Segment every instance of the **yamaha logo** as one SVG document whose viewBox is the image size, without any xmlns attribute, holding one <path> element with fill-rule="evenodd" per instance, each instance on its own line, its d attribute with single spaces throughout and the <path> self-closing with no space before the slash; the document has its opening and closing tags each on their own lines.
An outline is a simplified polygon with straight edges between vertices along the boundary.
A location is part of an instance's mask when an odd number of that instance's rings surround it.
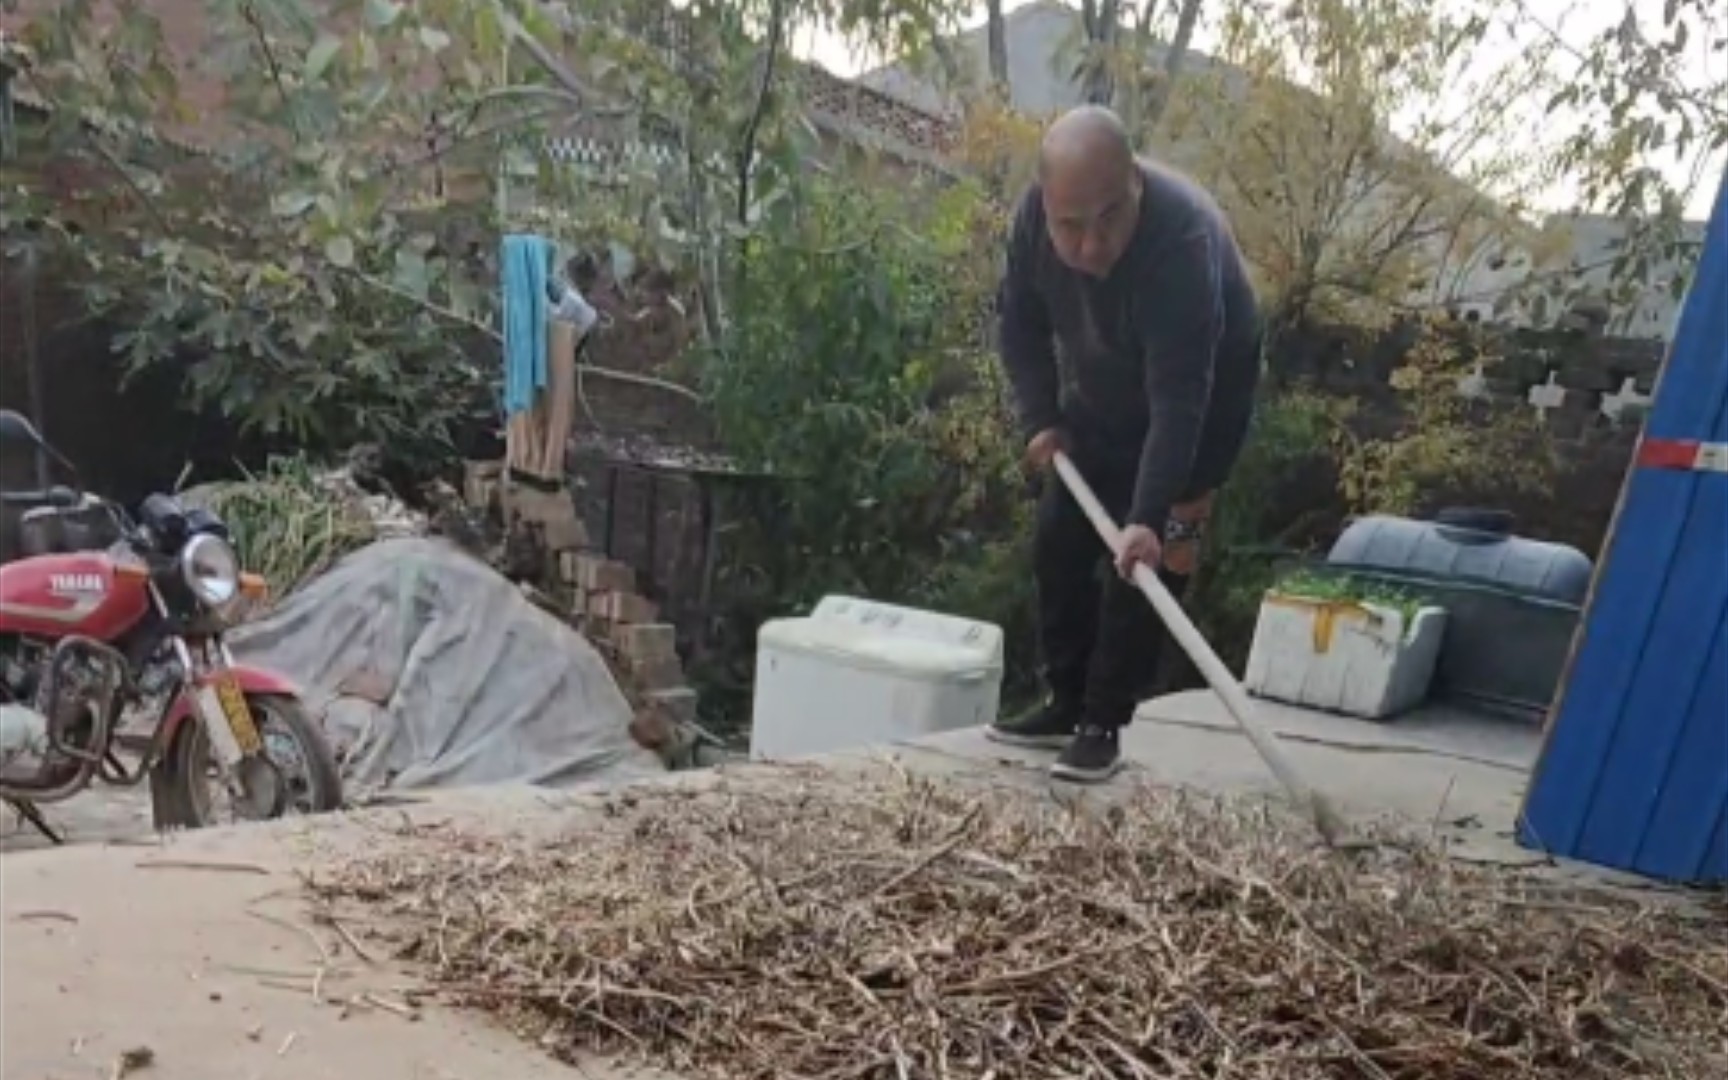
<svg viewBox="0 0 1728 1080">
<path fill-rule="evenodd" d="M 59 595 L 77 595 L 102 594 L 106 592 L 106 584 L 102 575 L 93 573 L 79 573 L 77 574 L 53 574 L 49 576 L 49 592 Z"/>
</svg>

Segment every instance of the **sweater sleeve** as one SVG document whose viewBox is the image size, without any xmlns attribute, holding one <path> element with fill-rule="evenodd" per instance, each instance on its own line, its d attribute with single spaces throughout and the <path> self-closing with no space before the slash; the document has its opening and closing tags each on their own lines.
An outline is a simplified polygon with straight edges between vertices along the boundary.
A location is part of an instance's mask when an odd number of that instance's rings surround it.
<svg viewBox="0 0 1728 1080">
<path fill-rule="evenodd" d="M 1141 452 L 1129 523 L 1160 529 L 1188 483 L 1209 408 L 1216 356 L 1225 325 L 1220 254 L 1216 234 L 1201 220 L 1188 229 L 1161 256 L 1150 261 L 1138 292 L 1137 327 L 1150 420 Z"/>
<path fill-rule="evenodd" d="M 1036 195 L 1028 196 L 1015 219 L 1010 239 L 1006 270 L 999 293 L 1000 324 L 999 335 L 1001 359 L 1009 380 L 1019 422 L 1027 438 L 1060 424 L 1060 379 L 1056 360 L 1053 326 L 1044 300 L 1038 291 L 1035 273 L 1037 246 L 1043 240 L 1034 212 Z"/>
</svg>

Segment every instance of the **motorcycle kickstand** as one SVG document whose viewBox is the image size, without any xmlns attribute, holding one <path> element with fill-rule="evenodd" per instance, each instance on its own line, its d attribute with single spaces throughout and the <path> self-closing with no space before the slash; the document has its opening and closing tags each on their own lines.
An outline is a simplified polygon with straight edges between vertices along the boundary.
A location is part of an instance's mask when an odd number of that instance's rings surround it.
<svg viewBox="0 0 1728 1080">
<path fill-rule="evenodd" d="M 30 825 L 54 845 L 62 847 L 65 843 L 65 838 L 48 824 L 41 811 L 34 803 L 27 800 L 16 800 L 8 799 L 4 801 L 14 809 L 22 820 Z"/>
</svg>

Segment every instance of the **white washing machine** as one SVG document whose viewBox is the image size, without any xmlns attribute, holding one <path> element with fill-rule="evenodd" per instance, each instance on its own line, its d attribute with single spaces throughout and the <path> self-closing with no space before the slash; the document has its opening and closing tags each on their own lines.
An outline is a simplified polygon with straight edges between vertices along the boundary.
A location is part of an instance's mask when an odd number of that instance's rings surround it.
<svg viewBox="0 0 1728 1080">
<path fill-rule="evenodd" d="M 997 717 L 1003 671 L 1003 633 L 992 624 L 844 596 L 825 597 L 810 616 L 769 621 L 759 632 L 751 734 L 751 757 L 772 760 L 841 752 L 990 723 Z"/>
</svg>

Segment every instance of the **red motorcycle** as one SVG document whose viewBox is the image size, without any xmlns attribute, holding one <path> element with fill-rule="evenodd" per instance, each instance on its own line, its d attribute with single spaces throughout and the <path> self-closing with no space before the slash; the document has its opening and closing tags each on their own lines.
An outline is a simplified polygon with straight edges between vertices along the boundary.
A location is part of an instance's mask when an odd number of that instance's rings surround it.
<svg viewBox="0 0 1728 1080">
<path fill-rule="evenodd" d="M 268 820 L 290 812 L 319 813 L 337 809 L 343 797 L 331 744 L 306 710 L 296 687 L 281 674 L 235 662 L 223 640 L 224 631 L 265 593 L 263 579 L 243 572 L 224 523 L 215 515 L 159 493 L 145 500 L 135 518 L 114 504 L 65 486 L 39 491 L 0 493 L 16 539 L 0 568 L 0 797 L 56 843 L 37 806 L 71 798 L 95 781 L 130 787 L 149 777 L 156 828 L 196 828 L 231 820 Z M 22 415 L 0 410 L 0 445 L 28 446 L 76 473 Z M 141 762 L 129 769 L 117 751 L 122 723 L 141 716 L 149 724 Z"/>
</svg>

